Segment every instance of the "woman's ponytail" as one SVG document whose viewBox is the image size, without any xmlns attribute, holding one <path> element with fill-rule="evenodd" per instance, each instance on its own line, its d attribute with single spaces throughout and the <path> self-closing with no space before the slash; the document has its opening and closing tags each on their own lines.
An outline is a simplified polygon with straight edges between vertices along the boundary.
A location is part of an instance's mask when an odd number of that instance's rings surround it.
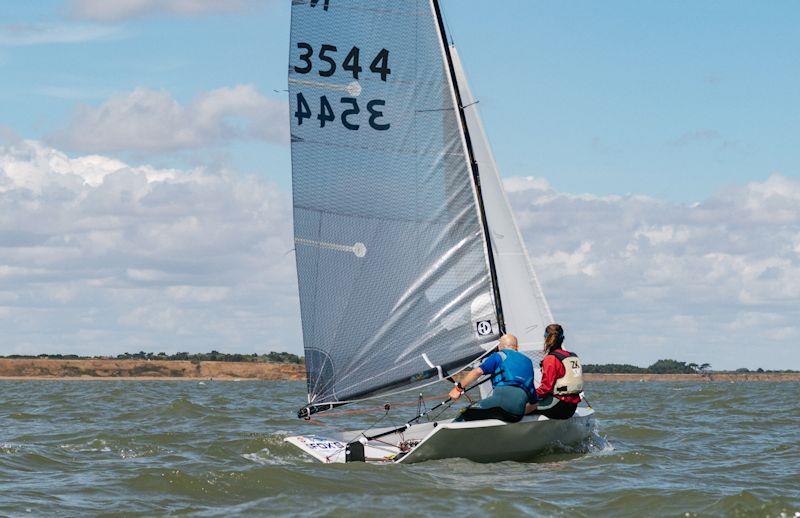
<svg viewBox="0 0 800 518">
<path fill-rule="evenodd" d="M 563 344 L 564 338 L 564 332 L 562 326 L 558 324 L 549 324 L 545 331 L 544 350 L 547 351 L 558 348 Z"/>
</svg>

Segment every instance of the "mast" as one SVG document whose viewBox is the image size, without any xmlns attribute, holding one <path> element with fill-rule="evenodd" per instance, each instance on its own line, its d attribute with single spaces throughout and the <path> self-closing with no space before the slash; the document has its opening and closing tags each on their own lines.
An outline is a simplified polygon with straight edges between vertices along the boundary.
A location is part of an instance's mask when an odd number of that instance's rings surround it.
<svg viewBox="0 0 800 518">
<path fill-rule="evenodd" d="M 497 310 L 498 328 L 501 335 L 506 333 L 499 287 L 491 241 L 491 236 L 488 225 L 481 188 L 479 167 L 475 157 L 457 79 L 441 11 L 439 0 L 431 0 L 433 5 L 440 36 L 446 58 L 450 80 L 455 96 L 459 119 L 464 137 L 476 192 L 481 223 L 483 228 L 486 241 L 487 254 L 494 297 Z"/>
</svg>

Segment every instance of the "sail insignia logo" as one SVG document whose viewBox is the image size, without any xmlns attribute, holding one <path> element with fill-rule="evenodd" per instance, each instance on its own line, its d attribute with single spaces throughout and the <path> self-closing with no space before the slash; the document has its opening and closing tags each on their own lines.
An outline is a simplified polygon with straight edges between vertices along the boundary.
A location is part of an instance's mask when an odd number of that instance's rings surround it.
<svg viewBox="0 0 800 518">
<path fill-rule="evenodd" d="M 476 328 L 478 336 L 484 336 L 491 335 L 493 331 L 492 329 L 491 320 L 477 321 Z"/>
</svg>

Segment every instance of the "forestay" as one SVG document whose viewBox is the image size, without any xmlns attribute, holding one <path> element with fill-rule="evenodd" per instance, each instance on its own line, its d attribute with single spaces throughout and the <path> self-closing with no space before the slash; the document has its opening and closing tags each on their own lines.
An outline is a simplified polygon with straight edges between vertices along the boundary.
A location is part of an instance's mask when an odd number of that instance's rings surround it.
<svg viewBox="0 0 800 518">
<path fill-rule="evenodd" d="M 484 353 L 484 346 L 497 338 L 501 328 L 485 229 L 446 52 L 432 0 L 293 0 L 289 75 L 296 258 L 308 380 L 309 403 L 313 405 L 352 400 L 420 385 L 465 365 Z"/>
</svg>

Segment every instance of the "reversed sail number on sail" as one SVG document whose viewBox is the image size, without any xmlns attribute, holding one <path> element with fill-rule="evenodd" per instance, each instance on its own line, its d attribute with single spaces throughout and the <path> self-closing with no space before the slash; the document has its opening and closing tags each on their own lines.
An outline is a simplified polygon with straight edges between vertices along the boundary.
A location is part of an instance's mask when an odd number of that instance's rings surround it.
<svg viewBox="0 0 800 518">
<path fill-rule="evenodd" d="M 340 103 L 349 107 L 342 111 L 340 117 L 342 124 L 346 129 L 354 131 L 360 129 L 360 124 L 354 122 L 352 118 L 361 112 L 357 98 L 344 97 L 340 99 Z M 374 130 L 383 131 L 390 129 L 390 124 L 378 121 L 385 115 L 379 108 L 385 106 L 386 102 L 378 99 L 367 102 L 366 108 L 369 113 L 368 123 Z M 324 128 L 327 122 L 332 122 L 336 120 L 336 114 L 327 96 L 323 95 L 319 101 L 319 111 L 316 117 L 320 123 L 320 127 Z M 305 96 L 301 92 L 296 95 L 297 108 L 294 115 L 297 119 L 298 126 L 302 125 L 304 120 L 312 118 L 313 114 Z"/>
</svg>

